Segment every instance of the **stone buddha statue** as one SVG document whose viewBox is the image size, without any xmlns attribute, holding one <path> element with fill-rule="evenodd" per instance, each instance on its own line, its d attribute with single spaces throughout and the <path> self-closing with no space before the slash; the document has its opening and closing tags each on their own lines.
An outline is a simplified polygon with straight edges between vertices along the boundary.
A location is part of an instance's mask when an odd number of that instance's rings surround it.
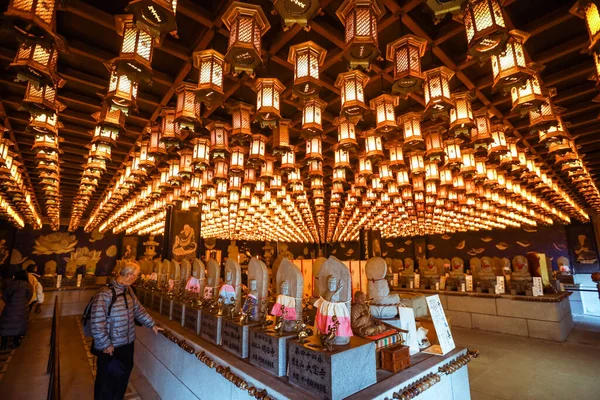
<svg viewBox="0 0 600 400">
<path fill-rule="evenodd" d="M 331 326 L 337 325 L 333 319 L 334 315 L 339 323 L 335 334 L 334 344 L 339 345 L 349 344 L 352 333 L 350 315 L 350 292 L 351 284 L 350 271 L 343 263 L 332 255 L 322 266 L 319 275 L 320 296 L 314 305 L 317 310 L 315 321 L 315 327 L 320 334 L 328 334 Z"/>
<path fill-rule="evenodd" d="M 247 315 L 248 315 L 251 320 L 257 321 L 260 317 L 259 312 L 258 293 L 257 286 L 257 282 L 254 278 L 249 281 L 249 288 L 250 292 L 248 294 L 242 307 L 242 312 Z"/>
<path fill-rule="evenodd" d="M 239 250 L 235 240 L 231 240 L 227 250 L 228 252 L 227 258 L 238 262 Z"/>
<path fill-rule="evenodd" d="M 439 278 L 439 275 L 437 262 L 435 258 L 431 257 L 430 257 L 425 265 L 425 268 L 420 269 L 424 277 L 429 278 Z"/>
<path fill-rule="evenodd" d="M 210 299 L 216 296 L 217 292 L 220 282 L 220 267 L 218 263 L 214 259 L 210 259 L 207 264 L 207 283 L 204 289 L 204 299 Z"/>
<path fill-rule="evenodd" d="M 391 294 L 386 276 L 386 263 L 382 257 L 373 257 L 368 260 L 365 267 L 365 271 L 368 279 L 367 283 L 368 293 L 373 300 L 371 304 L 371 313 L 377 318 L 393 318 L 397 316 L 398 312 L 398 306 L 400 303 L 400 297 L 396 294 Z"/>
<path fill-rule="evenodd" d="M 287 258 L 283 258 L 277 273 L 276 279 L 277 287 L 277 296 L 276 301 L 272 309 L 270 314 L 279 317 L 283 317 L 283 330 L 287 332 L 294 331 L 296 320 L 302 321 L 302 301 L 304 285 L 304 281 L 302 273 L 298 267 Z"/>
<path fill-rule="evenodd" d="M 354 303 L 351 309 L 351 325 L 353 333 L 364 338 L 365 337 L 377 335 L 382 333 L 387 330 L 387 327 L 380 321 L 371 316 L 370 307 L 366 303 L 366 297 L 364 293 L 358 290 L 354 295 Z"/>
<path fill-rule="evenodd" d="M 492 259 L 489 257 L 482 257 L 481 260 L 481 266 L 478 274 L 478 278 L 484 280 L 495 280 L 496 278 L 492 263 Z"/>
<path fill-rule="evenodd" d="M 414 275 L 414 263 L 413 259 L 409 258 L 406 258 L 404 262 L 404 269 L 401 274 L 402 276 L 412 278 Z"/>
<path fill-rule="evenodd" d="M 529 271 L 527 258 L 521 255 L 519 255 L 514 257 L 512 262 L 513 270 L 512 275 L 511 273 L 511 278 L 515 280 L 527 280 L 531 278 L 531 275 Z"/>
<path fill-rule="evenodd" d="M 464 262 L 461 258 L 457 257 L 453 257 L 451 261 L 451 267 L 450 276 L 455 277 L 460 277 L 464 276 Z"/>
<path fill-rule="evenodd" d="M 253 295 L 257 305 L 257 311 L 249 316 L 252 321 L 259 321 L 261 312 L 263 311 L 263 300 L 267 299 L 268 293 L 269 278 L 268 270 L 264 262 L 254 257 L 250 259 L 248 266 L 248 279 L 250 284 L 253 280 L 255 287 L 253 291 L 252 288 L 250 294 Z"/>
<path fill-rule="evenodd" d="M 226 271 L 225 282 L 219 289 L 219 297 L 223 299 L 223 304 L 228 305 L 235 304 L 233 303 L 237 300 L 236 296 L 236 292 L 233 284 L 233 275 L 231 271 Z"/>
</svg>

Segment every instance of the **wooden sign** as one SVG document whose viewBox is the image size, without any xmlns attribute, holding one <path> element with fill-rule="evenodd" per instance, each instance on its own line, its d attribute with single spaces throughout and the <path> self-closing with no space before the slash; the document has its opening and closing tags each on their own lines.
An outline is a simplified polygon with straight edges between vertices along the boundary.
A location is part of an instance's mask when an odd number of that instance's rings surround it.
<svg viewBox="0 0 600 400">
<path fill-rule="evenodd" d="M 540 277 L 534 277 L 533 280 L 533 285 L 532 289 L 533 293 L 533 296 L 543 296 L 543 287 L 542 278 Z"/>
<path fill-rule="evenodd" d="M 453 337 L 438 294 L 431 296 L 427 296 L 426 299 L 429 310 L 439 343 L 435 344 L 424 350 L 425 353 L 440 355 L 444 355 L 451 351 L 456 347 L 453 338 Z"/>
</svg>

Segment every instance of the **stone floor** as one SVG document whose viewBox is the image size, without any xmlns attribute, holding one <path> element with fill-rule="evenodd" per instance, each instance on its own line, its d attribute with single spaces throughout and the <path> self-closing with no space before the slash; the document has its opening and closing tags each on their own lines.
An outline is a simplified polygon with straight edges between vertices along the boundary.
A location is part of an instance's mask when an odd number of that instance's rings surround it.
<svg viewBox="0 0 600 400">
<path fill-rule="evenodd" d="M 560 343 L 467 329 L 453 328 L 456 345 L 479 350 L 482 355 L 469 364 L 472 400 L 513 400 L 544 399 L 593 400 L 600 399 L 600 355 L 600 317 L 575 316 L 575 328 L 566 342 Z M 0 353 L 0 396 L 1 400 L 46 399 L 48 379 L 45 373 L 49 347 L 50 319 L 38 319 L 30 322 L 29 335 L 17 350 Z M 89 342 L 82 337 L 77 317 L 62 317 L 60 321 L 61 389 L 62 399 L 80 399 L 93 398 L 93 361 L 89 352 Z M 138 369 L 134 368 L 125 400 L 160 400 L 159 396 Z"/>
</svg>

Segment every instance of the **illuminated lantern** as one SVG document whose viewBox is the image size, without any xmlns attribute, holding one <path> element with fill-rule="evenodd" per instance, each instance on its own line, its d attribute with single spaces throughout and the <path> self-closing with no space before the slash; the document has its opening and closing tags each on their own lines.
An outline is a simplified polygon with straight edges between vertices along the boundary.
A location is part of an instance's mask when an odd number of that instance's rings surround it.
<svg viewBox="0 0 600 400">
<path fill-rule="evenodd" d="M 332 181 L 335 183 L 345 183 L 346 181 L 346 169 L 344 168 L 335 168 L 333 171 Z"/>
<path fill-rule="evenodd" d="M 176 14 L 177 0 L 131 0 L 125 9 L 134 15 L 136 23 L 149 30 L 154 37 L 161 38 L 169 33 L 173 33 L 177 31 L 176 18 Z"/>
<path fill-rule="evenodd" d="M 258 78 L 253 89 L 257 92 L 256 118 L 261 124 L 262 127 L 268 126 L 274 128 L 277 122 L 280 118 L 280 94 L 285 88 L 279 80 L 275 78 Z"/>
<path fill-rule="evenodd" d="M 206 126 L 210 133 L 210 152 L 213 159 L 224 158 L 229 154 L 229 142 L 228 138 L 231 128 L 229 124 L 221 122 L 216 121 L 212 122 Z"/>
<path fill-rule="evenodd" d="M 30 82 L 28 82 L 25 94 L 21 108 L 34 114 L 41 112 L 61 112 L 67 107 L 57 100 L 55 87 L 46 85 L 36 86 Z"/>
<path fill-rule="evenodd" d="M 263 135 L 259 134 L 253 134 L 248 159 L 249 165 L 262 165 L 265 161 L 266 156 L 265 153 L 266 149 L 267 137 Z"/>
<path fill-rule="evenodd" d="M 283 31 L 288 30 L 293 24 L 298 24 L 306 30 L 308 27 L 308 23 L 318 11 L 320 7 L 318 0 L 304 0 L 300 1 L 296 0 L 274 0 L 274 10 L 280 15 L 283 20 Z"/>
<path fill-rule="evenodd" d="M 368 68 L 370 62 L 379 57 L 377 20 L 384 14 L 385 9 L 379 5 L 377 0 L 345 0 L 335 13 L 345 27 L 345 44 L 343 55 L 350 63 L 351 69 L 359 66 Z"/>
<path fill-rule="evenodd" d="M 542 93 L 541 85 L 537 74 L 534 74 L 525 81 L 524 85 L 517 87 L 513 87 L 511 90 L 512 106 L 512 110 L 514 113 L 523 115 L 529 111 L 540 108 L 544 104 L 545 99 Z"/>
<path fill-rule="evenodd" d="M 109 126 L 116 128 L 121 132 L 125 132 L 126 110 L 117 106 L 103 102 L 101 110 L 91 115 L 98 125 Z"/>
<path fill-rule="evenodd" d="M 426 171 L 425 176 L 425 180 L 428 181 L 438 181 L 440 178 L 437 161 L 426 161 L 425 164 L 425 169 Z"/>
<path fill-rule="evenodd" d="M 350 119 L 339 117 L 332 122 L 336 125 L 338 129 L 338 145 L 342 148 L 346 150 L 350 150 L 354 149 L 359 146 L 356 137 L 356 128 L 354 123 Z"/>
<path fill-rule="evenodd" d="M 244 171 L 244 165 L 245 155 L 248 151 L 246 149 L 240 146 L 235 146 L 231 148 L 231 153 L 229 169 L 230 171 L 235 173 L 239 173 Z"/>
<path fill-rule="evenodd" d="M 455 169 L 460 169 L 462 164 L 463 160 L 461 153 L 460 145 L 462 144 L 462 141 L 457 139 L 451 139 L 444 142 L 445 160 L 445 164 L 448 168 Z"/>
<path fill-rule="evenodd" d="M 209 164 L 210 159 L 210 155 L 209 151 L 210 147 L 210 140 L 206 138 L 195 138 L 191 140 L 193 147 L 192 165 L 198 170 L 206 168 Z"/>
<path fill-rule="evenodd" d="M 508 152 L 508 147 L 506 143 L 505 134 L 507 127 L 503 125 L 492 125 L 492 141 L 489 145 L 488 152 L 488 157 L 497 157 Z"/>
<path fill-rule="evenodd" d="M 525 32 L 517 30 L 510 31 L 510 39 L 506 45 L 505 50 L 492 56 L 493 84 L 494 90 L 501 89 L 506 90 L 510 90 L 514 87 L 522 86 L 525 80 L 533 74 L 532 70 L 528 68 L 526 63 L 523 45 L 530 35 Z"/>
<path fill-rule="evenodd" d="M 34 142 L 31 149 L 49 149 L 58 150 L 59 144 L 59 137 L 51 133 L 36 133 L 34 138 Z M 2 138 L 2 143 L 3 151 L 7 152 L 9 147 L 4 144 L 5 140 Z M 5 160 L 6 158 L 6 154 L 2 159 Z"/>
<path fill-rule="evenodd" d="M 225 58 L 234 68 L 236 74 L 245 72 L 251 75 L 254 73 L 254 69 L 262 62 L 261 57 L 261 37 L 271 28 L 261 6 L 238 2 L 233 2 L 225 12 L 222 19 L 229 30 L 229 40 L 227 53 Z"/>
<path fill-rule="evenodd" d="M 136 26 L 132 15 L 119 15 L 115 16 L 117 32 L 123 38 L 119 57 L 110 60 L 105 63 L 108 66 L 114 66 L 119 73 L 126 74 L 130 80 L 137 82 L 150 79 L 152 73 L 152 69 L 151 65 L 152 61 L 154 40 L 150 33 L 142 27 Z"/>
<path fill-rule="evenodd" d="M 428 159 L 433 159 L 440 160 L 442 155 L 444 154 L 443 139 L 443 129 L 439 127 L 431 127 L 425 134 L 425 146 L 426 150 L 425 157 Z"/>
<path fill-rule="evenodd" d="M 474 124 L 472 107 L 471 103 L 473 99 L 471 92 L 462 92 L 453 94 L 451 97 L 455 105 L 450 110 L 450 122 L 449 131 L 454 137 L 466 140 L 470 140 L 470 131 Z"/>
<path fill-rule="evenodd" d="M 579 2 L 580 6 L 583 10 L 590 40 L 589 50 L 598 50 L 600 38 L 600 14 L 597 2 L 592 0 L 580 0 Z"/>
<path fill-rule="evenodd" d="M 421 58 L 425 53 L 427 46 L 427 40 L 413 35 L 406 35 L 387 45 L 386 55 L 386 59 L 394 64 L 394 83 L 392 87 L 392 91 L 401 95 L 406 96 L 410 93 L 420 91 L 424 76 L 421 70 Z"/>
<path fill-rule="evenodd" d="M 410 112 L 403 115 L 398 118 L 398 122 L 403 124 L 404 134 L 404 145 L 405 151 L 415 148 L 423 149 L 424 145 L 424 139 L 422 135 L 420 121 L 421 121 L 422 113 L 416 112 Z"/>
<path fill-rule="evenodd" d="M 291 148 L 290 144 L 289 129 L 291 121 L 287 119 L 281 119 L 277 122 L 277 126 L 273 130 L 272 149 L 275 154 L 279 153 L 284 152 Z"/>
<path fill-rule="evenodd" d="M 545 143 L 543 144 L 549 145 L 555 142 L 561 142 L 564 138 L 568 138 L 568 135 L 562 121 L 561 117 L 556 117 L 556 124 L 547 128 L 546 130 L 539 130 L 539 137 L 540 143 Z"/>
<path fill-rule="evenodd" d="M 319 135 L 323 132 L 322 121 L 322 112 L 327 104 L 323 101 L 317 97 L 312 97 L 303 102 L 302 125 L 303 134 L 304 133 L 309 136 L 314 135 Z"/>
<path fill-rule="evenodd" d="M 305 157 L 307 161 L 312 159 L 319 160 L 323 161 L 322 148 L 322 140 L 320 136 L 315 136 L 306 140 L 306 155 Z"/>
<path fill-rule="evenodd" d="M 227 181 L 228 179 L 228 173 L 229 165 L 226 161 L 221 159 L 222 160 L 215 160 L 214 165 L 214 167 L 212 179 L 215 183 L 219 181 Z M 205 180 L 204 178 L 203 176 L 203 180 Z M 207 178 L 206 181 L 208 180 Z"/>
<path fill-rule="evenodd" d="M 198 51 L 193 53 L 193 59 L 194 65 L 199 71 L 198 85 L 196 91 L 197 99 L 203 102 L 210 107 L 214 104 L 220 102 L 224 95 L 223 86 L 224 74 L 228 72 L 228 64 L 225 63 L 224 56 L 220 53 L 212 49 Z"/>
<path fill-rule="evenodd" d="M 369 177 L 373 175 L 373 170 L 371 161 L 363 154 L 362 154 L 358 156 L 359 164 L 358 176 L 365 177 Z"/>
<path fill-rule="evenodd" d="M 545 130 L 553 126 L 558 125 L 557 115 L 555 111 L 555 107 L 550 97 L 554 97 L 556 94 L 556 89 L 552 88 L 548 90 L 548 94 L 545 98 L 544 102 L 539 109 L 534 109 L 529 111 L 529 115 L 530 125 L 533 129 L 538 131 Z"/>
<path fill-rule="evenodd" d="M 408 154 L 407 155 L 409 163 L 411 177 L 417 176 L 425 174 L 424 157 L 424 152 L 420 151 L 415 151 Z"/>
<path fill-rule="evenodd" d="M 398 170 L 406 167 L 404 160 L 403 153 L 402 145 L 403 145 L 401 141 L 391 141 L 386 143 L 386 147 L 389 151 L 390 167 L 394 172 Z"/>
<path fill-rule="evenodd" d="M 94 158 L 97 158 L 107 160 L 111 160 L 111 147 L 109 144 L 102 142 L 98 142 L 96 143 L 91 143 L 89 146 L 90 152 L 89 150 L 89 155 Z"/>
<path fill-rule="evenodd" d="M 181 135 L 181 131 L 178 129 L 178 125 L 175 121 L 175 110 L 167 108 L 163 108 L 160 115 L 161 117 L 161 121 L 160 140 L 164 143 L 167 148 L 179 145 L 179 142 L 183 139 Z"/>
<path fill-rule="evenodd" d="M 484 186 L 489 187 L 493 187 L 497 185 L 498 183 L 497 172 L 496 167 L 495 165 L 487 164 L 486 167 L 487 178 L 488 179 L 483 182 Z"/>
<path fill-rule="evenodd" d="M 193 124 L 200 124 L 200 102 L 196 100 L 195 85 L 185 82 L 178 86 L 175 92 L 177 96 L 177 101 L 175 111 L 175 122 L 179 123 L 185 126 L 189 129 L 193 129 Z"/>
<path fill-rule="evenodd" d="M 436 116 L 448 111 L 453 107 L 453 103 L 451 97 L 449 82 L 454 75 L 455 72 L 444 66 L 432 69 L 425 72 L 425 80 L 423 85 L 424 89 L 425 103 L 425 114 Z"/>
<path fill-rule="evenodd" d="M 323 175 L 323 166 L 322 161 L 316 160 L 309 160 L 308 162 L 309 172 L 309 177 L 318 176 L 322 177 Z"/>
<path fill-rule="evenodd" d="M 505 24 L 501 7 L 498 0 L 469 0 L 466 7 L 464 15 L 464 20 L 467 36 L 469 54 L 476 58 L 485 58 L 503 52 L 508 38 L 508 31 Z"/>
<path fill-rule="evenodd" d="M 260 179 L 267 181 L 270 181 L 274 175 L 274 166 L 275 158 L 271 156 L 266 156 L 264 164 L 262 164 L 260 172 Z"/>
<path fill-rule="evenodd" d="M 341 114 L 349 118 L 354 119 L 361 117 L 367 108 L 364 97 L 364 87 L 369 80 L 369 76 L 359 70 L 351 70 L 351 71 L 340 73 L 336 79 L 335 86 L 340 89 L 341 103 Z"/>
<path fill-rule="evenodd" d="M 246 168 L 244 171 L 244 184 L 253 185 L 255 185 L 257 181 L 256 174 L 256 170 L 253 168 Z"/>
<path fill-rule="evenodd" d="M 110 77 L 108 92 L 104 98 L 111 101 L 116 105 L 125 108 L 135 108 L 138 89 L 138 84 L 136 81 L 132 81 L 125 73 L 120 72 L 115 68 L 109 69 L 111 73 L 111 79 Z"/>
<path fill-rule="evenodd" d="M 14 61 L 10 64 L 10 68 L 17 73 L 17 80 L 21 81 L 25 80 L 35 84 L 35 86 L 45 85 L 62 87 L 65 81 L 56 74 L 58 55 L 58 50 L 54 44 L 44 44 L 26 41 L 19 45 Z"/>
<path fill-rule="evenodd" d="M 193 151 L 190 149 L 184 149 L 178 152 L 180 157 L 179 164 L 179 176 L 183 178 L 190 178 L 193 172 L 192 159 L 193 161 Z"/>
<path fill-rule="evenodd" d="M 335 158 L 334 169 L 351 168 L 349 153 L 338 145 L 334 145 L 334 156 Z"/>
<path fill-rule="evenodd" d="M 572 152 L 571 144 L 569 138 L 564 137 L 559 140 L 553 142 L 549 144 L 548 149 L 548 153 L 559 157 L 571 152 Z"/>
<path fill-rule="evenodd" d="M 289 51 L 288 62 L 294 66 L 294 85 L 293 90 L 296 95 L 301 97 L 317 95 L 322 84 L 319 81 L 319 67 L 323 64 L 327 51 L 312 41 L 306 42 L 291 46 Z"/>
<path fill-rule="evenodd" d="M 46 132 L 51 132 L 57 134 L 59 129 L 63 128 L 63 124 L 58 120 L 58 116 L 54 113 L 40 113 L 36 115 L 32 114 L 30 117 L 30 122 L 26 129 L 29 131 Z"/>
<path fill-rule="evenodd" d="M 252 134 L 251 127 L 252 119 L 252 115 L 254 111 L 254 107 L 248 104 L 241 102 L 236 102 L 228 107 L 229 112 L 232 114 L 232 128 L 231 133 L 232 139 L 245 140 L 249 138 Z"/>
<path fill-rule="evenodd" d="M 463 192 L 467 189 L 466 188 L 463 176 L 459 174 L 457 174 L 453 176 L 452 181 L 453 191 L 458 192 Z"/>
<path fill-rule="evenodd" d="M 107 143 L 112 146 L 116 146 L 118 135 L 118 130 L 112 127 L 104 126 L 97 125 L 93 133 L 93 136 L 91 140 L 92 143 L 99 142 Z"/>
<path fill-rule="evenodd" d="M 460 173 L 464 176 L 469 177 L 473 175 L 476 171 L 475 157 L 475 153 L 473 149 L 463 149 L 462 152 L 462 164 L 460 168 Z"/>
<path fill-rule="evenodd" d="M 395 107 L 399 105 L 399 100 L 397 96 L 387 94 L 383 94 L 370 101 L 370 108 L 375 111 L 376 121 L 376 126 L 375 130 L 380 134 L 385 135 L 389 135 L 394 133 L 398 130 L 395 113 Z"/>
<path fill-rule="evenodd" d="M 155 124 L 150 127 L 150 138 L 148 148 L 148 153 L 152 155 L 159 155 L 166 154 L 166 147 L 165 143 L 160 140 L 161 134 L 159 125 Z"/>
<path fill-rule="evenodd" d="M 32 36 L 45 39 L 50 42 L 55 36 L 56 26 L 56 0 L 12 0 L 9 5 L 8 9 L 5 13 L 5 16 L 14 18 L 15 27 L 17 32 L 30 39 Z"/>
<path fill-rule="evenodd" d="M 366 157 L 373 161 L 380 159 L 384 157 L 382 141 L 380 136 L 376 135 L 374 131 L 371 130 L 364 132 L 365 136 L 365 147 Z"/>
<path fill-rule="evenodd" d="M 477 157 L 475 160 L 476 170 L 475 175 L 474 173 L 473 179 L 475 182 L 479 182 L 484 181 L 487 179 L 487 168 L 486 163 L 487 159 L 482 157 Z"/>
<path fill-rule="evenodd" d="M 281 153 L 281 170 L 285 172 L 287 172 L 296 168 L 295 152 L 295 148 L 291 148 Z"/>
<path fill-rule="evenodd" d="M 483 108 L 478 110 L 474 113 L 475 125 L 471 133 L 471 141 L 474 145 L 476 155 L 481 154 L 487 155 L 487 145 L 493 141 L 489 110 Z"/>
</svg>

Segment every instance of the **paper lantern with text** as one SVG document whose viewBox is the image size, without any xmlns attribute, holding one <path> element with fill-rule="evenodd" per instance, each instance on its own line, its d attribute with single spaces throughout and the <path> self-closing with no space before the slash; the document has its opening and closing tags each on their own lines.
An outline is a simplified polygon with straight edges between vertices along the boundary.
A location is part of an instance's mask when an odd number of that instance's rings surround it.
<svg viewBox="0 0 600 400">
<path fill-rule="evenodd" d="M 293 90 L 296 95 L 300 97 L 313 96 L 319 93 L 321 85 L 319 81 L 319 68 L 323 63 L 327 52 L 324 48 L 311 41 L 306 42 L 291 46 L 289 51 L 288 62 L 294 66 L 294 85 Z"/>
<path fill-rule="evenodd" d="M 169 33 L 176 33 L 177 29 L 176 18 L 176 9 L 178 0 L 131 0 L 125 9 L 134 15 L 136 23 L 140 26 L 150 31 L 152 35 L 160 39 Z"/>
<path fill-rule="evenodd" d="M 313 159 L 308 161 L 308 165 L 309 169 L 308 173 L 310 177 L 318 176 L 323 177 L 323 165 L 322 161 Z"/>
<path fill-rule="evenodd" d="M 276 78 L 258 78 L 253 88 L 257 94 L 256 109 L 256 119 L 260 122 L 262 127 L 267 127 L 275 128 L 277 121 L 281 118 L 280 111 L 280 94 L 285 88 L 281 82 Z"/>
<path fill-rule="evenodd" d="M 407 154 L 407 159 L 409 164 L 411 177 L 422 175 L 426 173 L 424 161 L 424 151 L 414 151 Z"/>
<path fill-rule="evenodd" d="M 356 137 L 356 128 L 354 122 L 347 118 L 343 117 L 338 117 L 332 122 L 337 126 L 338 130 L 338 145 L 342 148 L 346 150 L 350 150 L 354 149 L 358 147 L 358 143 Z"/>
<path fill-rule="evenodd" d="M 449 82 L 454 75 L 455 72 L 444 66 L 432 69 L 425 72 L 425 80 L 423 85 L 424 89 L 425 105 L 425 114 L 433 116 L 442 116 L 452 108 L 453 104 L 451 97 Z"/>
<path fill-rule="evenodd" d="M 376 118 L 376 126 L 375 130 L 380 134 L 390 136 L 399 130 L 396 122 L 395 107 L 399 105 L 399 100 L 397 96 L 387 94 L 383 94 L 370 101 L 370 108 L 374 111 Z"/>
<path fill-rule="evenodd" d="M 45 85 L 62 87 L 65 81 L 57 75 L 57 68 L 58 52 L 57 47 L 53 44 L 47 44 L 25 41 L 19 45 L 14 61 L 10 65 L 10 69 L 17 73 L 17 80 L 32 82 L 36 86 Z"/>
<path fill-rule="evenodd" d="M 274 0 L 274 10 L 280 15 L 283 20 L 283 27 L 284 31 L 289 29 L 293 24 L 298 24 L 308 30 L 308 23 L 318 11 L 320 7 L 318 0 L 304 0 L 300 1 L 296 0 Z"/>
<path fill-rule="evenodd" d="M 398 117 L 398 123 L 403 125 L 404 135 L 404 142 L 403 144 L 405 151 L 413 149 L 424 149 L 424 139 L 421 130 L 421 121 L 422 113 L 418 112 L 410 112 Z"/>
<path fill-rule="evenodd" d="M 245 157 L 247 153 L 247 149 L 243 147 L 239 146 L 234 146 L 230 148 L 231 152 L 229 170 L 235 173 L 239 173 L 244 171 Z"/>
<path fill-rule="evenodd" d="M 233 66 L 235 75 L 245 71 L 250 75 L 254 75 L 254 69 L 262 62 L 261 55 L 261 44 L 262 36 L 270 29 L 270 25 L 265 14 L 260 6 L 234 1 L 225 12 L 222 19 L 229 30 L 229 39 L 226 60 Z"/>
<path fill-rule="evenodd" d="M 344 168 L 334 168 L 333 172 L 332 181 L 335 186 L 335 183 L 346 183 L 346 169 Z"/>
<path fill-rule="evenodd" d="M 231 126 L 229 124 L 222 122 L 216 121 L 212 122 L 206 126 L 210 133 L 210 154 L 213 159 L 224 158 L 228 156 L 229 152 L 229 134 L 231 130 Z"/>
<path fill-rule="evenodd" d="M 104 98 L 111 101 L 116 105 L 127 109 L 131 109 L 136 107 L 137 96 L 138 92 L 138 84 L 136 81 L 132 81 L 125 73 L 120 72 L 115 68 L 109 69 L 111 74 L 108 91 Z"/>
<path fill-rule="evenodd" d="M 351 70 L 351 71 L 340 73 L 336 79 L 335 86 L 340 89 L 341 103 L 341 114 L 346 117 L 354 120 L 361 117 L 367 108 L 364 96 L 364 87 L 369 80 L 369 76 L 359 70 Z"/>
<path fill-rule="evenodd" d="M 179 156 L 179 169 L 178 174 L 180 178 L 188 179 L 192 176 L 193 172 L 193 167 L 192 163 L 193 157 L 193 150 L 185 148 L 178 152 Z"/>
<path fill-rule="evenodd" d="M 469 0 L 466 7 L 464 15 L 464 21 L 467 35 L 468 47 L 468 51 L 471 56 L 478 58 L 485 58 L 503 52 L 509 37 L 507 28 L 504 21 L 502 9 L 498 0 Z"/>
<path fill-rule="evenodd" d="M 400 38 L 388 44 L 386 52 L 386 59 L 394 64 L 394 82 L 392 88 L 393 92 L 401 95 L 406 96 L 410 93 L 421 91 L 421 85 L 424 79 L 424 76 L 421 70 L 421 58 L 425 53 L 427 46 L 427 40 L 413 35 L 405 35 Z"/>
<path fill-rule="evenodd" d="M 372 164 L 371 160 L 367 158 L 365 154 L 360 154 L 358 158 L 359 163 L 358 164 L 358 173 L 357 175 L 364 178 L 365 177 L 369 177 L 373 175 L 373 171 Z"/>
<path fill-rule="evenodd" d="M 466 177 L 470 177 L 476 172 L 475 155 L 475 150 L 467 148 L 462 150 L 461 149 L 462 157 L 462 164 L 460 167 L 460 173 Z"/>
<path fill-rule="evenodd" d="M 303 134 L 310 136 L 315 135 L 319 135 L 323 132 L 322 119 L 322 113 L 327 104 L 317 97 L 311 97 L 303 102 L 302 107 L 302 126 Z"/>
<path fill-rule="evenodd" d="M 377 20 L 384 14 L 385 10 L 379 3 L 378 0 L 345 0 L 335 13 L 345 27 L 345 44 L 343 55 L 350 63 L 351 69 L 360 66 L 364 68 L 368 68 L 370 62 L 376 59 L 380 54 L 378 46 L 378 29 Z"/>
<path fill-rule="evenodd" d="M 512 110 L 514 113 L 523 115 L 529 111 L 537 109 L 543 105 L 545 101 L 542 91 L 541 83 L 537 74 L 534 74 L 528 78 L 522 86 L 511 88 Z"/>
<path fill-rule="evenodd" d="M 212 49 L 197 51 L 193 53 L 193 57 L 194 67 L 199 70 L 198 84 L 196 91 L 198 100 L 210 107 L 214 104 L 220 102 L 224 95 L 223 88 L 224 74 L 228 72 L 228 66 L 225 62 L 224 56 L 220 53 Z"/>
<path fill-rule="evenodd" d="M 281 170 L 285 172 L 291 171 L 292 170 L 296 168 L 296 163 L 295 150 L 297 150 L 293 147 L 285 151 L 281 152 Z"/>
</svg>

